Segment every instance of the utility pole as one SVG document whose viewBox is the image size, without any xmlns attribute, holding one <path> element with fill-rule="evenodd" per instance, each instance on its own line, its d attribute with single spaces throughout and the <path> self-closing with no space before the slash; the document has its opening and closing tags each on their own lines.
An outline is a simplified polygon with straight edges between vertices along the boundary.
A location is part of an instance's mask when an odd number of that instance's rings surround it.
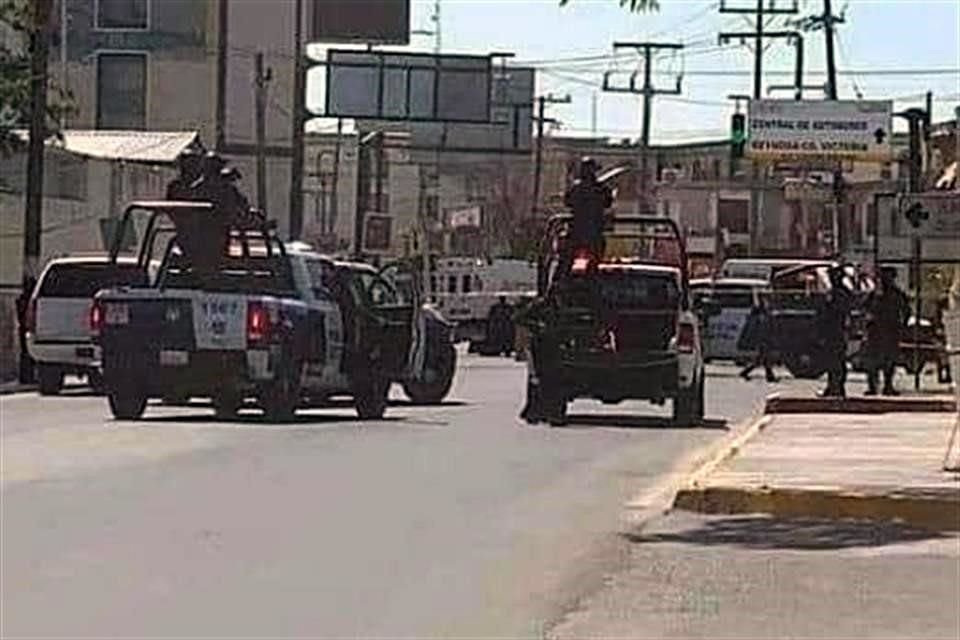
<svg viewBox="0 0 960 640">
<path fill-rule="evenodd" d="M 764 16 L 791 15 L 799 11 L 795 0 L 790 7 L 775 7 L 772 2 L 765 9 L 763 0 L 756 0 L 755 8 L 728 6 L 725 0 L 721 0 L 719 11 L 722 14 L 754 15 L 755 19 L 755 30 L 751 32 L 720 32 L 719 41 L 721 45 L 732 39 L 739 39 L 742 43 L 751 38 L 754 42 L 753 99 L 762 99 L 762 73 L 763 41 L 765 36 L 769 38 L 796 38 L 796 32 L 764 32 Z M 752 172 L 749 225 L 750 241 L 750 255 L 756 255 L 760 247 L 760 220 L 762 216 L 762 198 L 765 185 L 766 170 L 754 162 Z M 802 77 L 802 43 L 797 50 L 799 73 Z M 802 80 L 796 83 L 802 86 Z"/>
<path fill-rule="evenodd" d="M 303 0 L 294 0 L 294 78 L 291 139 L 292 145 L 291 174 L 289 201 L 289 237 L 294 240 L 301 238 L 303 223 L 303 169 L 306 102 L 306 71 L 304 61 L 305 53 L 303 31 L 303 21 L 304 5 Z"/>
<path fill-rule="evenodd" d="M 648 151 L 649 147 L 653 100 L 656 95 L 679 95 L 682 91 L 682 75 L 677 77 L 675 89 L 656 89 L 652 83 L 652 65 L 654 53 L 664 50 L 671 51 L 683 50 L 684 45 L 677 43 L 632 42 L 613 42 L 614 50 L 626 48 L 634 49 L 643 56 L 643 86 L 637 89 L 635 73 L 631 78 L 630 85 L 626 87 L 611 86 L 608 72 L 604 76 L 603 91 L 607 92 L 639 94 L 643 96 L 642 126 L 639 159 L 640 179 L 638 183 L 638 207 L 641 214 L 650 214 L 652 209 L 649 197 Z"/>
<path fill-rule="evenodd" d="M 42 219 L 44 169 L 44 149 L 47 132 L 47 83 L 49 44 L 49 21 L 52 9 L 52 0 L 35 0 L 32 4 L 32 10 L 29 40 L 31 78 L 30 83 L 31 96 L 30 101 L 31 115 L 30 119 L 23 247 L 23 279 L 38 277 L 41 251 Z"/>
<path fill-rule="evenodd" d="M 267 97 L 267 86 L 272 77 L 272 69 L 264 69 L 264 55 L 262 51 L 258 51 L 255 56 L 255 75 L 254 79 L 255 95 L 256 155 L 256 178 L 257 206 L 262 211 L 266 211 L 267 207 L 266 188 L 265 116 Z"/>
<path fill-rule="evenodd" d="M 532 210 L 533 215 L 536 216 L 539 211 L 540 196 L 542 176 L 542 152 L 544 133 L 544 125 L 548 123 L 557 123 L 556 119 L 545 117 L 546 104 L 569 104 L 572 102 L 570 95 L 566 95 L 561 98 L 555 97 L 552 93 L 545 96 L 541 96 L 537 98 L 538 109 L 535 119 L 537 126 L 537 140 L 535 154 L 535 167 L 533 191 Z"/>
</svg>

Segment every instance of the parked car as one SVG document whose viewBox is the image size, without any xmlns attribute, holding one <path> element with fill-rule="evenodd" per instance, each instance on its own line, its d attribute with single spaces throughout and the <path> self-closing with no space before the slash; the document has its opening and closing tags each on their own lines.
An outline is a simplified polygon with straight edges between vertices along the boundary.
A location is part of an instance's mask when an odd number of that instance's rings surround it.
<svg viewBox="0 0 960 640">
<path fill-rule="evenodd" d="M 738 342 L 752 307 L 759 296 L 764 294 L 770 290 L 769 282 L 761 279 L 738 278 L 692 279 L 690 286 L 694 301 L 701 298 L 708 298 L 716 302 L 718 313 L 706 319 L 704 323 L 703 334 L 704 355 L 706 360 L 729 360 L 740 364 L 749 360 L 752 354 L 738 349 Z"/>
<path fill-rule="evenodd" d="M 37 364 L 40 395 L 55 395 L 61 391 L 65 375 L 71 374 L 85 377 L 92 388 L 99 392 L 102 388 L 102 375 L 100 349 L 90 340 L 89 319 L 94 296 L 99 290 L 119 286 L 145 286 L 147 282 L 146 270 L 139 267 L 134 259 L 121 259 L 113 263 L 104 255 L 57 258 L 49 262 L 41 274 L 30 300 L 26 318 L 28 351 Z"/>
</svg>

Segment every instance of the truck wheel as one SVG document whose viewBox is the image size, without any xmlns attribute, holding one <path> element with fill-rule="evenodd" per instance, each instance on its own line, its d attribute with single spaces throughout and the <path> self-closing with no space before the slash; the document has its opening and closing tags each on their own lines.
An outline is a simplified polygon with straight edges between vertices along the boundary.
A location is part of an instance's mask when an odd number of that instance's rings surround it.
<svg viewBox="0 0 960 640">
<path fill-rule="evenodd" d="M 212 398 L 216 418 L 220 420 L 231 420 L 236 418 L 244 400 L 237 391 L 232 389 L 224 389 L 216 393 Z"/>
<path fill-rule="evenodd" d="M 114 419 L 125 420 L 137 420 L 141 418 L 147 405 L 147 394 L 141 385 L 134 380 L 119 383 L 108 392 L 108 402 Z"/>
<path fill-rule="evenodd" d="M 87 373 L 87 381 L 92 392 L 96 395 L 100 395 L 104 394 L 105 389 L 103 375 L 101 371 L 92 367 Z"/>
<path fill-rule="evenodd" d="M 356 383 L 354 400 L 357 413 L 361 420 L 383 419 L 388 403 L 389 381 L 378 377 L 373 377 L 367 380 Z"/>
<path fill-rule="evenodd" d="M 54 365 L 46 364 L 41 364 L 38 368 L 38 390 L 40 394 L 45 396 L 58 395 L 62 388 L 64 374 L 62 369 Z"/>
<path fill-rule="evenodd" d="M 266 390 L 260 397 L 259 402 L 267 419 L 273 422 L 289 422 L 294 419 L 296 410 L 301 398 L 301 391 L 300 382 L 302 369 L 302 365 L 293 365 L 288 367 L 281 374 Z"/>
<path fill-rule="evenodd" d="M 428 380 L 422 381 L 409 380 L 404 382 L 402 386 L 405 394 L 414 405 L 423 405 L 440 404 L 449 392 L 452 386 L 456 365 L 456 352 L 453 345 L 445 345 L 437 359 L 427 370 Z"/>
<path fill-rule="evenodd" d="M 825 371 L 820 359 L 814 354 L 785 353 L 784 356 L 784 364 L 794 378 L 803 379 L 817 379 L 821 377 Z"/>
<path fill-rule="evenodd" d="M 703 392 L 702 375 L 701 381 L 693 384 L 690 389 L 681 389 L 673 400 L 673 421 L 676 426 L 693 426 L 699 423 L 702 418 L 703 412 Z"/>
</svg>

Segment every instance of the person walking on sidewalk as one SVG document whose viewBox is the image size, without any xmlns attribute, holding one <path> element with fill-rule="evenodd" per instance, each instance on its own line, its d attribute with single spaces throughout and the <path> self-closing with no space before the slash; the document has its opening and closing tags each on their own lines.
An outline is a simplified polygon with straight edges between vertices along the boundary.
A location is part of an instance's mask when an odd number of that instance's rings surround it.
<svg viewBox="0 0 960 640">
<path fill-rule="evenodd" d="M 847 374 L 846 356 L 847 342 L 847 324 L 852 305 L 852 294 L 844 282 L 844 271 L 842 265 L 835 265 L 829 269 L 830 289 L 825 296 L 818 314 L 817 325 L 823 356 L 826 364 L 828 379 L 827 387 L 820 393 L 820 397 L 845 397 L 845 385 Z"/>
<path fill-rule="evenodd" d="M 771 353 L 772 333 L 771 320 L 765 300 L 762 296 L 757 296 L 737 343 L 738 351 L 755 351 L 753 359 L 741 370 L 740 375 L 745 380 L 749 380 L 751 372 L 759 366 L 763 366 L 767 382 L 773 383 L 778 381 L 772 369 L 773 360 Z"/>
<path fill-rule="evenodd" d="M 909 316 L 909 302 L 907 296 L 896 284 L 896 270 L 891 267 L 883 267 L 880 272 L 880 286 L 869 295 L 866 302 L 867 321 L 865 345 L 868 369 L 868 386 L 867 395 L 876 395 L 881 371 L 884 380 L 883 395 L 898 395 L 893 383 L 896 364 L 900 349 L 899 344 Z"/>
</svg>

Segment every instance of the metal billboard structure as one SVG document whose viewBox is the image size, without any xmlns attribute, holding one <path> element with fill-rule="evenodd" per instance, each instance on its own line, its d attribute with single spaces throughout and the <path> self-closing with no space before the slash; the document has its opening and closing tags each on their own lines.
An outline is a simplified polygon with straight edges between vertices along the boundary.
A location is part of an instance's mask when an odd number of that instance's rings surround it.
<svg viewBox="0 0 960 640">
<path fill-rule="evenodd" d="M 410 0 L 313 0 L 310 7 L 308 40 L 313 42 L 408 45 L 410 38 Z"/>
<path fill-rule="evenodd" d="M 464 55 L 449 55 L 332 49 L 327 52 L 326 68 L 325 117 L 404 121 L 489 123 L 491 119 L 491 91 L 492 59 L 488 56 Z"/>
</svg>

